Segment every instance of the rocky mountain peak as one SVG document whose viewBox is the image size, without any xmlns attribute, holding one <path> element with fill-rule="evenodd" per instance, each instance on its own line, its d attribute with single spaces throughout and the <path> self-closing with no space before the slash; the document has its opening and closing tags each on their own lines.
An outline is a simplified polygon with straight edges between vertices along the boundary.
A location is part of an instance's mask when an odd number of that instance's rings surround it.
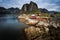
<svg viewBox="0 0 60 40">
<path fill-rule="evenodd" d="M 34 4 L 33 0 L 32 2 L 31 0 L 30 4 Z"/>
<path fill-rule="evenodd" d="M 24 4 L 22 8 L 22 11 L 32 11 L 36 9 L 38 9 L 38 8 L 37 4 L 31 1 L 29 4 Z"/>
</svg>

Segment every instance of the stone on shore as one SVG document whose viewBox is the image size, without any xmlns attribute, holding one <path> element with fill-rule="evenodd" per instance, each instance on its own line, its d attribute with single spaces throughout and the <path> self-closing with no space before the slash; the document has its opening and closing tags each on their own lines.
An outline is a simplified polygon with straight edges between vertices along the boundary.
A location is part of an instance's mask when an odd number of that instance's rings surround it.
<svg viewBox="0 0 60 40">
<path fill-rule="evenodd" d="M 43 37 L 42 35 L 48 35 L 49 29 L 45 27 L 40 27 L 42 28 L 32 26 L 30 27 L 28 27 L 24 29 L 27 39 L 28 40 L 43 40 L 42 36 Z"/>
</svg>

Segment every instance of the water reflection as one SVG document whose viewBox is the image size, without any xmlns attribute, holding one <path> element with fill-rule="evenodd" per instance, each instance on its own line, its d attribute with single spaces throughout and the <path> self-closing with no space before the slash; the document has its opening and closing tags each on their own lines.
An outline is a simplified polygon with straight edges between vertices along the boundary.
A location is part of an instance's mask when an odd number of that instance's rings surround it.
<svg viewBox="0 0 60 40">
<path fill-rule="evenodd" d="M 24 27 L 26 25 L 24 23 L 18 22 L 18 19 L 17 18 L 13 18 L 10 16 L 6 16 L 8 17 L 1 17 L 0 20 L 0 26 L 3 26 L 8 27 L 6 26 L 15 27 Z"/>
<path fill-rule="evenodd" d="M 24 40 L 24 39 L 23 36 L 24 38 L 23 33 L 23 28 L 27 27 L 26 26 L 24 23 L 20 22 L 17 21 L 19 20 L 15 17 L 11 16 L 6 16 L 4 17 L 0 17 L 0 38 L 1 36 L 0 40 L 6 40 L 4 39 L 9 40 L 16 40 L 21 39 L 19 40 Z M 19 39 L 19 37 L 20 37 L 20 38 Z"/>
</svg>

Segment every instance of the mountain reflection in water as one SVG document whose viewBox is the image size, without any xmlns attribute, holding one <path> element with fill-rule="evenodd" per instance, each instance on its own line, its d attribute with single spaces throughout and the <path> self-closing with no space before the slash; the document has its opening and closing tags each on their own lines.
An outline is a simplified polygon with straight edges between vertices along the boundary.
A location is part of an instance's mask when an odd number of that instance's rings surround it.
<svg viewBox="0 0 60 40">
<path fill-rule="evenodd" d="M 8 15 L 4 17 L 0 17 L 0 40 L 24 40 L 24 37 L 22 31 L 23 33 L 23 28 L 27 27 L 26 26 L 24 23 L 20 22 L 18 22 L 18 19 L 12 16 L 8 16 Z"/>
</svg>

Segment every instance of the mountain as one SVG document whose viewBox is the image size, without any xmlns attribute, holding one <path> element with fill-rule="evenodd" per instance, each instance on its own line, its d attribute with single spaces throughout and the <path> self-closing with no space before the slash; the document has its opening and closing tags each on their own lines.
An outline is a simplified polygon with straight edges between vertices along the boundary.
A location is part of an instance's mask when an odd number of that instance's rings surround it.
<svg viewBox="0 0 60 40">
<path fill-rule="evenodd" d="M 14 8 L 12 7 L 7 9 L 3 7 L 0 7 L 0 16 L 4 15 L 3 16 L 6 14 L 17 14 L 21 11 L 20 10 L 19 8 Z"/>
<path fill-rule="evenodd" d="M 6 8 L 2 7 L 0 7 L 0 10 L 6 10 Z"/>
<path fill-rule="evenodd" d="M 42 13 L 49 13 L 49 11 L 47 9 L 43 8 L 39 8 L 39 11 Z"/>
<path fill-rule="evenodd" d="M 19 12 L 21 10 L 19 8 L 15 8 L 11 7 L 12 8 L 8 8 L 7 11 L 8 11 L 12 14 L 15 14 Z"/>
<path fill-rule="evenodd" d="M 25 4 L 23 5 L 21 10 L 25 12 L 26 11 L 32 11 L 38 9 L 38 8 L 37 4 L 31 1 L 29 4 Z"/>
<path fill-rule="evenodd" d="M 48 10 L 44 8 L 38 8 L 37 4 L 36 3 L 31 1 L 28 5 L 27 3 L 23 5 L 21 10 L 23 11 L 21 12 L 32 12 L 33 10 L 34 14 L 36 12 L 47 13 L 48 13 Z"/>
</svg>

